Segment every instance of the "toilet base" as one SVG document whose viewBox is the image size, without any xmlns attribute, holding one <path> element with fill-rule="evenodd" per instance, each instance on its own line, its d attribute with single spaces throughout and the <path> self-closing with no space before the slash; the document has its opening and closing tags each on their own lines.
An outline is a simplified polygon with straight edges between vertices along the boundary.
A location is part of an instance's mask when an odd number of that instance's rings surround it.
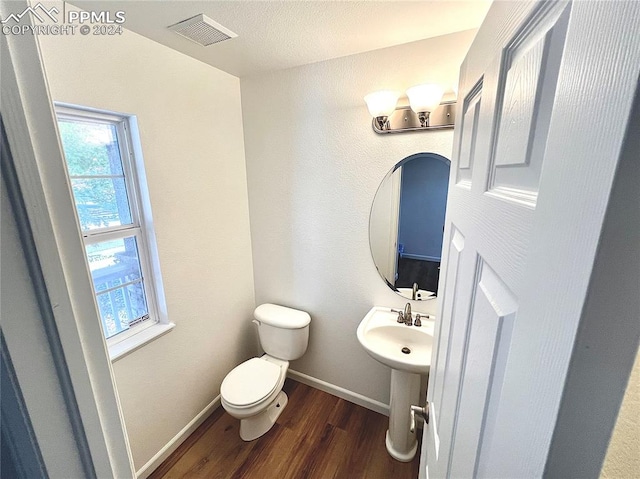
<svg viewBox="0 0 640 479">
<path fill-rule="evenodd" d="M 281 391 L 270 405 L 265 410 L 258 414 L 245 419 L 241 419 L 240 426 L 240 435 L 241 439 L 248 442 L 257 439 L 269 431 L 273 426 L 284 409 L 288 402 L 288 398 L 285 392 Z"/>
</svg>

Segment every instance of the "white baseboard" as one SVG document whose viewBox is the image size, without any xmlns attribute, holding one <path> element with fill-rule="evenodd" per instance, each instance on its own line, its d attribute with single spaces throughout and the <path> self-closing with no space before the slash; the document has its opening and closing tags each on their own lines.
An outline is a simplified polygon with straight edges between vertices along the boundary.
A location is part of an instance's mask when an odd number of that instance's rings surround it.
<svg viewBox="0 0 640 479">
<path fill-rule="evenodd" d="M 353 403 L 384 415 L 389 416 L 389 405 L 385 404 L 349 390 L 296 371 L 289 369 L 288 376 L 295 380 L 307 385 L 341 398 Z"/>
<path fill-rule="evenodd" d="M 212 412 L 220 406 L 221 402 L 220 395 L 219 395 L 210 403 L 193 419 L 167 443 L 164 447 L 136 472 L 136 479 L 145 479 L 165 460 L 197 429 Z"/>
</svg>

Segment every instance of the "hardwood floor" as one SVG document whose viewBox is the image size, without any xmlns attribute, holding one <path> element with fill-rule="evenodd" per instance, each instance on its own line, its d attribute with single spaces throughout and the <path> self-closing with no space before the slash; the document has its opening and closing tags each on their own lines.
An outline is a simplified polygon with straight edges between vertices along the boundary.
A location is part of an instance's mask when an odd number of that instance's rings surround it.
<svg viewBox="0 0 640 479">
<path fill-rule="evenodd" d="M 403 463 L 393 460 L 385 449 L 385 434 L 388 424 L 387 417 L 287 378 L 284 389 L 289 397 L 289 403 L 274 426 L 267 434 L 252 442 L 243 442 L 239 436 L 239 420 L 233 418 L 220 407 L 151 475 L 149 479 L 205 478 L 210 479 L 373 479 L 414 479 L 418 477 L 419 453 L 411 463 Z"/>
</svg>

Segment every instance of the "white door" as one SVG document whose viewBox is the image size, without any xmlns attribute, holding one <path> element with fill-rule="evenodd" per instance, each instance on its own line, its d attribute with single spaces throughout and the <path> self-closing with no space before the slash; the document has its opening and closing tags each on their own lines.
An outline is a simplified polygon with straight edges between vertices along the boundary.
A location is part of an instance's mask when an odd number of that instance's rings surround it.
<svg viewBox="0 0 640 479">
<path fill-rule="evenodd" d="M 460 90 L 443 251 L 442 295 L 428 390 L 430 421 L 424 430 L 421 476 L 433 478 L 535 478 L 544 473 L 599 239 L 640 72 L 640 2 L 496 2 L 492 6 L 461 68 Z"/>
</svg>

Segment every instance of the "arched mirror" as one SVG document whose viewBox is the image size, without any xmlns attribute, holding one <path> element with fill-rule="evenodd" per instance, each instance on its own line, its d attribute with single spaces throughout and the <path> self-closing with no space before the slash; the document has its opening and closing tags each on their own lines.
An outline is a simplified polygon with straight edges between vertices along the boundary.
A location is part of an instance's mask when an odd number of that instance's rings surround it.
<svg viewBox="0 0 640 479">
<path fill-rule="evenodd" d="M 435 298 L 437 294 L 450 166 L 450 160 L 436 153 L 418 153 L 404 159 L 395 165 L 382 181 L 378 189 L 371 209 L 369 229 L 371 251 L 374 262 L 381 277 L 394 291 L 408 299 L 427 300 Z"/>
</svg>

